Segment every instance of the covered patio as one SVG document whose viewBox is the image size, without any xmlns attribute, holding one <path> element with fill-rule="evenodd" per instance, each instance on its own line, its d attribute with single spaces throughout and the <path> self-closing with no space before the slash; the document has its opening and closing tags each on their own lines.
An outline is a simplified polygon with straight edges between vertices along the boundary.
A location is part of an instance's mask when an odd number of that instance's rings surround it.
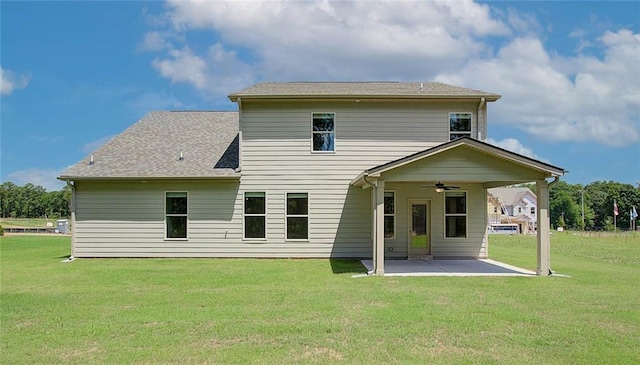
<svg viewBox="0 0 640 365">
<path fill-rule="evenodd" d="M 500 262 L 489 259 L 467 259 L 465 260 L 385 260 L 384 264 L 385 270 L 385 276 L 511 276 L 536 277 L 536 272 L 524 269 Z M 361 260 L 362 264 L 367 268 L 368 272 L 373 272 L 374 268 L 373 260 Z"/>
<path fill-rule="evenodd" d="M 508 269 L 488 259 L 487 210 L 487 189 L 535 181 L 537 193 L 537 265 L 535 275 L 546 276 L 551 274 L 550 255 L 549 187 L 565 173 L 564 169 L 520 155 L 469 137 L 463 137 L 364 171 L 351 182 L 353 186 L 371 190 L 373 252 L 369 274 L 374 275 L 393 275 L 408 271 L 429 273 L 445 272 L 462 274 L 466 270 L 479 272 L 531 274 L 525 270 L 512 267 Z M 408 212 L 419 205 L 422 210 L 420 231 L 416 231 L 411 224 L 411 212 L 403 223 L 404 216 L 393 217 L 395 227 L 401 227 L 400 231 L 393 230 L 397 248 L 388 247 L 389 226 L 385 227 L 385 199 L 385 191 L 394 190 L 394 204 L 407 202 Z M 389 251 L 397 255 L 398 239 L 409 241 L 406 258 L 425 256 L 438 260 L 419 262 L 387 260 L 385 254 Z M 425 236 L 427 248 L 421 254 L 412 249 L 410 236 Z"/>
</svg>

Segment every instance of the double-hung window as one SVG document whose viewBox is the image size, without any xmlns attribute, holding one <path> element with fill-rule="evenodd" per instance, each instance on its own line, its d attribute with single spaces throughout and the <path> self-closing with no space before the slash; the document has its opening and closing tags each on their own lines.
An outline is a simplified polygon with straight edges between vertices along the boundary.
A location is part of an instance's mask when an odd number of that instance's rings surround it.
<svg viewBox="0 0 640 365">
<path fill-rule="evenodd" d="M 467 221 L 466 192 L 456 191 L 454 192 L 445 192 L 445 238 L 466 238 Z"/>
<path fill-rule="evenodd" d="M 463 137 L 471 137 L 472 133 L 472 113 L 466 113 L 457 112 L 453 113 L 449 113 L 449 130 L 450 140 L 454 140 Z"/>
<path fill-rule="evenodd" d="M 187 239 L 188 213 L 188 192 L 165 192 L 165 239 Z"/>
<path fill-rule="evenodd" d="M 384 194 L 384 238 L 391 239 L 395 238 L 395 192 L 391 191 L 385 191 Z"/>
<path fill-rule="evenodd" d="M 308 227 L 309 223 L 308 208 L 308 193 L 286 193 L 286 236 L 287 240 L 308 240 Z"/>
<path fill-rule="evenodd" d="M 312 152 L 335 152 L 335 113 L 312 113 Z"/>
<path fill-rule="evenodd" d="M 244 192 L 244 239 L 266 239 L 266 197 L 264 192 Z"/>
</svg>

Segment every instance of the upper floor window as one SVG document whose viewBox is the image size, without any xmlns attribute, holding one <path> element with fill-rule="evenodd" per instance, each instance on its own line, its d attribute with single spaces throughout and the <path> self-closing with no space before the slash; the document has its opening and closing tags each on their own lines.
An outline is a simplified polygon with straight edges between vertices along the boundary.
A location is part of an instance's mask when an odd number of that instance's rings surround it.
<svg viewBox="0 0 640 365">
<path fill-rule="evenodd" d="M 471 137 L 472 132 L 471 128 L 472 124 L 472 113 L 449 113 L 449 128 L 450 140 L 454 140 L 463 137 Z"/>
<path fill-rule="evenodd" d="M 531 215 L 535 215 L 535 209 L 536 209 L 535 207 L 531 207 L 530 209 L 530 213 Z"/>
<path fill-rule="evenodd" d="M 335 152 L 335 113 L 313 113 L 312 118 L 312 151 L 317 152 Z"/>
</svg>

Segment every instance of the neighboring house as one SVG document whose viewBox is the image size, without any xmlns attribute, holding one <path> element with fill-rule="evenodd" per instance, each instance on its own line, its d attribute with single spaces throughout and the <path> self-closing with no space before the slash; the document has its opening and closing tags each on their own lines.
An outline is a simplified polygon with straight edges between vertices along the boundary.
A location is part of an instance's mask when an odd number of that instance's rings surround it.
<svg viewBox="0 0 640 365">
<path fill-rule="evenodd" d="M 558 179 L 565 170 L 482 142 L 487 134 L 487 103 L 498 100 L 500 95 L 437 83 L 350 82 L 289 83 L 263 83 L 235 92 L 228 97 L 238 105 L 238 112 L 152 112 L 61 175 L 73 187 L 72 220 L 72 256 L 86 257 L 374 257 L 374 274 L 384 274 L 384 259 L 431 256 L 435 258 L 487 258 L 487 189 L 536 180 L 538 193 L 548 200 L 538 203 L 545 228 L 538 237 L 538 274 L 549 274 L 548 177 Z"/>
<path fill-rule="evenodd" d="M 488 200 L 489 204 L 489 225 L 502 224 L 518 224 L 518 232 L 524 234 L 535 233 L 537 221 L 537 197 L 529 188 L 523 187 L 504 187 L 502 188 L 493 188 L 488 190 L 489 198 Z"/>
</svg>

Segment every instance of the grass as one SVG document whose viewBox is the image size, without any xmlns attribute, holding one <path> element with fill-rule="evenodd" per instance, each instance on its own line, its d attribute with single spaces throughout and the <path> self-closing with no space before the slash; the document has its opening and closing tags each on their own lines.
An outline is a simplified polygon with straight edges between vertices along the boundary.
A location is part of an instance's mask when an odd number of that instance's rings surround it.
<svg viewBox="0 0 640 365">
<path fill-rule="evenodd" d="M 388 363 L 393 364 L 513 364 L 532 363 L 559 364 L 640 363 L 640 330 L 640 236 L 582 237 L 568 233 L 552 235 L 552 269 L 572 277 L 529 278 L 525 277 L 351 277 L 366 270 L 356 261 L 338 260 L 153 259 L 79 259 L 70 263 L 60 263 L 69 253 L 69 237 L 14 236 L 1 238 L 1 332 L 0 363 L 40 364 L 45 363 L 91 364 L 114 363 L 149 364 L 229 363 L 258 364 Z M 490 257 L 530 269 L 535 269 L 535 239 L 531 237 L 491 236 Z"/>
<path fill-rule="evenodd" d="M 56 219 L 34 218 L 0 218 L 0 226 L 7 227 L 20 227 L 37 228 L 41 228 L 46 227 L 47 222 L 51 222 L 55 227 L 56 223 Z"/>
</svg>

